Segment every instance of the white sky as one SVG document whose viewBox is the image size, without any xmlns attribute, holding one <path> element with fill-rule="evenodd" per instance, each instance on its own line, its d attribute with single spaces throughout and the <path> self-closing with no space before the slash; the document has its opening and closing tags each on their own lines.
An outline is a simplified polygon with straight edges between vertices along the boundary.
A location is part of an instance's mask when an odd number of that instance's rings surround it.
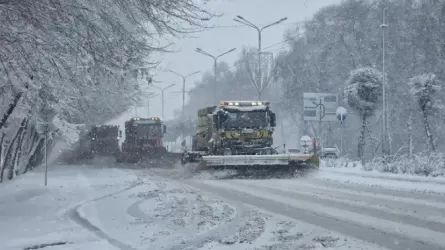
<svg viewBox="0 0 445 250">
<path fill-rule="evenodd" d="M 219 54 L 235 47 L 238 50 L 222 57 L 219 61 L 226 61 L 231 65 L 237 60 L 243 46 L 258 46 L 257 33 L 253 28 L 244 26 L 232 20 L 236 15 L 240 15 L 258 26 L 266 25 L 285 17 L 289 19 L 280 24 L 266 29 L 262 34 L 262 47 L 265 48 L 274 45 L 265 51 L 277 52 L 284 47 L 282 43 L 284 32 L 298 23 L 308 19 L 319 9 L 324 6 L 341 2 L 341 0 L 211 0 L 206 6 L 213 11 L 224 15 L 210 22 L 217 27 L 210 29 L 194 35 L 196 38 L 183 39 L 175 42 L 174 49 L 181 52 L 163 54 L 161 67 L 170 69 L 184 75 L 197 71 L 205 72 L 213 68 L 213 59 L 193 51 L 198 47 L 212 54 Z M 172 119 L 174 110 L 180 108 L 182 104 L 181 94 L 170 93 L 180 91 L 182 86 L 182 78 L 170 73 L 158 72 L 155 79 L 163 82 L 158 85 L 165 87 L 175 82 L 175 86 L 165 91 L 165 119 Z M 161 100 L 160 95 L 150 100 L 150 116 L 161 116 Z M 119 119 L 127 119 L 135 115 L 142 116 L 148 116 L 147 104 L 142 107 L 130 110 Z M 187 89 L 191 89 L 195 81 L 200 79 L 202 75 L 198 74 L 187 79 Z"/>
</svg>

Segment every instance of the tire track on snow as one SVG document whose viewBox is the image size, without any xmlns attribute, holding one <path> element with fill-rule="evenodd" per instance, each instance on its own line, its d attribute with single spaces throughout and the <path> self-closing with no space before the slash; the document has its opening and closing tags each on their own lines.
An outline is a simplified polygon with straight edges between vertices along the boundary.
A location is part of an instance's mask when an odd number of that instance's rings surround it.
<svg viewBox="0 0 445 250">
<path fill-rule="evenodd" d="M 279 195 L 264 191 L 258 192 L 258 189 L 250 188 L 221 181 L 209 181 L 202 183 L 189 181 L 190 185 L 216 194 L 230 200 L 233 200 L 254 206 L 275 213 L 280 214 L 334 231 L 335 231 L 369 242 L 375 243 L 388 248 L 398 250 L 415 249 L 436 250 L 443 249 L 445 242 L 444 234 L 433 231 L 398 223 L 392 223 L 389 221 L 335 208 L 323 207 L 319 204 L 303 201 L 295 200 L 296 196 L 291 197 Z M 417 237 L 417 233 L 423 235 Z"/>
<path fill-rule="evenodd" d="M 272 187 L 268 187 L 261 185 L 250 185 L 246 183 L 237 183 L 237 185 L 242 185 L 246 187 L 254 188 L 293 199 L 301 201 L 304 201 L 320 205 L 326 207 L 331 207 L 349 211 L 356 213 L 368 215 L 372 217 L 378 218 L 399 223 L 409 224 L 417 227 L 429 229 L 440 232 L 445 233 L 445 224 L 437 221 L 429 220 L 416 216 L 389 211 L 386 209 L 380 209 L 365 203 L 360 204 L 352 203 L 350 201 L 339 199 L 335 199 L 335 197 L 330 197 L 326 194 L 312 194 L 306 191 L 292 190 L 287 190 L 282 188 Z M 445 210 L 437 211 L 435 212 L 438 213 L 445 214 Z M 418 213 L 423 212 L 420 209 Z M 404 205 L 409 206 L 409 203 Z M 391 202 L 389 199 L 387 202 Z"/>
<path fill-rule="evenodd" d="M 198 234 L 192 232 L 188 232 L 190 238 L 184 239 L 183 243 L 179 246 L 176 245 L 166 249 L 166 250 L 189 249 L 198 249 L 204 246 L 206 242 L 211 241 L 215 241 L 222 240 L 227 237 L 240 228 L 240 219 L 245 212 L 245 209 L 233 204 L 231 204 L 235 209 L 235 216 L 231 221 L 218 226 L 205 232 L 206 233 Z M 138 201 L 129 206 L 126 213 L 135 218 L 144 219 L 152 222 L 153 218 L 141 210 L 140 205 L 147 200 L 152 198 L 145 198 Z"/>
<path fill-rule="evenodd" d="M 122 250 L 138 250 L 110 236 L 104 232 L 99 228 L 92 223 L 86 218 L 82 216 L 79 212 L 79 208 L 87 204 L 95 202 L 130 190 L 139 186 L 144 183 L 137 183 L 118 191 L 96 198 L 81 203 L 81 204 L 77 205 L 69 210 L 66 214 L 75 222 L 82 227 L 86 229 L 94 234 L 100 238 L 107 241 L 110 244 Z"/>
</svg>

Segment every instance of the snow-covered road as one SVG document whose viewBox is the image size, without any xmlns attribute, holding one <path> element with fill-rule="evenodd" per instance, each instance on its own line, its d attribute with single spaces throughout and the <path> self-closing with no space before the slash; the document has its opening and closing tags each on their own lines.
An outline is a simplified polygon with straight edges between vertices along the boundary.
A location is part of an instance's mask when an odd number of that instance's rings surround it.
<svg viewBox="0 0 445 250">
<path fill-rule="evenodd" d="M 318 173 L 314 173 L 293 179 L 234 179 L 195 177 L 182 181 L 194 187 L 222 198 L 233 203 L 243 204 L 262 209 L 272 214 L 286 216 L 295 220 L 304 222 L 359 239 L 367 242 L 371 242 L 390 249 L 445 249 L 445 183 L 443 178 L 428 178 L 382 174 L 361 171 L 356 169 L 342 169 L 322 168 Z"/>
<path fill-rule="evenodd" d="M 302 221 L 345 234 L 365 241 L 377 243 L 382 246 L 392 249 L 445 249 L 445 221 L 443 217 L 445 213 L 445 203 L 428 198 L 422 199 L 388 194 L 377 190 L 355 190 L 351 187 L 336 187 L 318 182 L 313 183 L 304 181 L 297 183 L 293 180 L 283 180 L 279 182 L 272 180 L 263 181 L 226 180 L 222 181 L 208 181 L 188 182 L 193 186 L 217 194 L 226 199 L 251 205 L 268 211 L 272 213 L 287 216 L 298 221 Z"/>
<path fill-rule="evenodd" d="M 2 191 L 0 195 L 1 249 L 172 249 L 211 249 L 215 250 L 232 249 L 400 249 L 445 249 L 445 186 L 442 178 L 432 180 L 419 177 L 384 176 L 347 169 L 333 169 L 323 168 L 319 172 L 292 179 L 235 179 L 221 178 L 225 173 L 207 173 L 193 174 L 186 169 L 175 167 L 168 169 L 118 169 L 114 166 L 95 166 L 57 166 L 50 172 L 49 187 L 41 187 L 42 172 L 30 173 L 14 181 L 2 184 Z"/>
</svg>

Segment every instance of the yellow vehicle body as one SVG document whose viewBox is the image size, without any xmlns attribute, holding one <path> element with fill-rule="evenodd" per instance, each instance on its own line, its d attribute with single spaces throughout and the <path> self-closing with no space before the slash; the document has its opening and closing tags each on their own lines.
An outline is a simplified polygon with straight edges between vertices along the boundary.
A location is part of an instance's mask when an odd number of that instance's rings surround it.
<svg viewBox="0 0 445 250">
<path fill-rule="evenodd" d="M 275 115 L 270 109 L 268 102 L 256 101 L 222 101 L 219 106 L 207 107 L 199 110 L 196 129 L 197 131 L 191 151 L 184 154 L 183 163 L 190 162 L 199 162 L 201 166 L 208 168 L 216 168 L 220 167 L 227 168 L 248 168 L 253 166 L 260 167 L 277 167 L 283 169 L 291 168 L 292 169 L 304 165 L 318 167 L 318 160 L 316 156 L 309 154 L 280 154 L 272 147 L 273 143 L 273 133 L 275 125 Z"/>
</svg>

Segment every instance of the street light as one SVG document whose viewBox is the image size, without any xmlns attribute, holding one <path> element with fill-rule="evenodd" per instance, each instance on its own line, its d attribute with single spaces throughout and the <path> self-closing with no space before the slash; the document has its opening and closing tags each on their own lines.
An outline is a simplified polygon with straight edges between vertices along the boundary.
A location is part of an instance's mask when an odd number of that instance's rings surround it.
<svg viewBox="0 0 445 250">
<path fill-rule="evenodd" d="M 164 113 L 164 90 L 168 89 L 169 88 L 174 86 L 176 84 L 172 84 L 166 87 L 162 88 L 153 84 L 150 85 L 160 90 L 161 92 L 162 114 L 162 119 L 164 119 L 165 118 Z"/>
<path fill-rule="evenodd" d="M 388 153 L 385 149 L 386 143 L 387 138 L 389 138 L 388 127 L 387 109 L 386 92 L 386 88 L 385 67 L 385 28 L 389 26 L 385 23 L 385 8 L 383 8 L 382 19 L 382 23 L 380 26 L 382 30 L 382 98 L 383 113 L 382 122 L 382 132 L 381 136 L 382 144 L 382 154 L 384 157 L 387 153 L 391 154 L 391 148 L 389 144 L 388 146 Z"/>
<path fill-rule="evenodd" d="M 154 97 L 158 96 L 158 94 L 151 94 L 147 99 L 147 114 L 149 118 L 150 116 L 150 99 Z"/>
<path fill-rule="evenodd" d="M 181 77 L 183 81 L 182 92 L 182 122 L 184 122 L 185 118 L 184 107 L 185 109 L 185 91 L 186 93 L 185 87 L 186 79 L 191 76 L 196 74 L 200 73 L 200 71 L 196 71 L 184 76 L 172 70 L 170 70 L 168 71 L 176 75 Z M 184 140 L 184 131 L 182 128 L 182 140 Z"/>
<path fill-rule="evenodd" d="M 287 18 L 287 17 L 282 18 L 279 20 L 269 24 L 262 27 L 259 27 L 247 20 L 243 17 L 239 15 L 237 15 L 233 20 L 237 22 L 252 28 L 256 29 L 258 33 L 258 63 L 257 84 L 259 101 L 261 98 L 263 88 L 262 79 L 261 58 L 261 54 L 262 46 L 261 48 L 262 36 L 262 31 L 265 29 L 278 24 L 288 19 Z"/>
<path fill-rule="evenodd" d="M 185 97 L 185 87 L 186 79 L 189 77 L 198 73 L 200 73 L 200 71 L 197 71 L 184 76 L 172 70 L 170 70 L 168 71 L 176 75 L 181 77 L 183 81 L 182 92 L 182 119 L 184 119 L 184 115 Z"/>
<path fill-rule="evenodd" d="M 236 50 L 236 48 L 233 48 L 227 51 L 216 56 L 213 55 L 205 51 L 200 48 L 196 48 L 195 51 L 202 54 L 210 57 L 213 58 L 214 62 L 214 99 L 217 100 L 217 86 L 218 88 L 217 81 L 217 59 L 223 56 Z"/>
</svg>

